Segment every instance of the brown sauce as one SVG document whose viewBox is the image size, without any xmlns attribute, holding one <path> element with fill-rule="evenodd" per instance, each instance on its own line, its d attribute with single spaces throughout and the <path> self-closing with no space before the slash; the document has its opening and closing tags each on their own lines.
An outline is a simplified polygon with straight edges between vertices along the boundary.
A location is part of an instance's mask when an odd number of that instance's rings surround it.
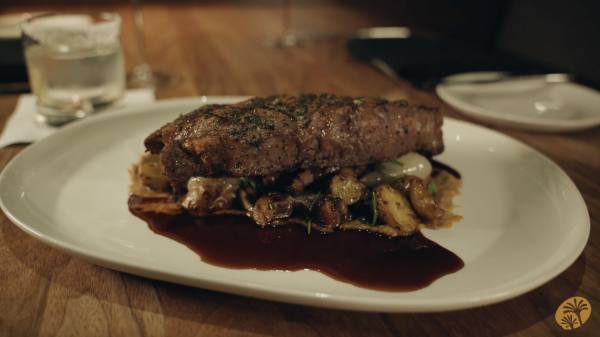
<svg viewBox="0 0 600 337">
<path fill-rule="evenodd" d="M 445 164 L 433 159 L 429 158 L 430 163 L 431 163 L 433 168 L 440 170 L 446 171 L 447 172 L 453 176 L 458 179 L 461 179 L 461 175 L 458 171 L 451 167 Z"/>
<path fill-rule="evenodd" d="M 352 284 L 359 287 L 383 291 L 398 292 L 412 291 L 426 287 L 436 280 L 463 268 L 464 263 L 458 256 L 425 237 L 420 233 L 404 238 L 389 238 L 358 231 L 346 231 L 340 230 L 333 234 L 307 233 L 306 228 L 292 225 L 288 226 L 260 228 L 249 218 L 238 216 L 216 216 L 200 218 L 193 217 L 186 213 L 175 215 L 136 211 L 132 205 L 144 202 L 142 198 L 133 196 L 129 198 L 130 212 L 144 220 L 155 233 L 177 241 L 187 246 L 198 254 L 203 262 L 224 268 L 293 271 L 307 269 L 320 272 L 336 280 Z"/>
</svg>

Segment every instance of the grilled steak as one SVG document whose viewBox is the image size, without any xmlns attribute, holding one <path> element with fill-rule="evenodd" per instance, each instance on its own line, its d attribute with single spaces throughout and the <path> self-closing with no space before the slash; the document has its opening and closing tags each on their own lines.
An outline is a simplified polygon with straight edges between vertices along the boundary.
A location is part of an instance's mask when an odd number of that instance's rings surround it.
<svg viewBox="0 0 600 337">
<path fill-rule="evenodd" d="M 383 162 L 395 159 L 405 153 L 414 151 L 434 155 L 443 152 L 442 131 L 442 117 L 438 110 L 424 107 L 411 106 L 405 101 L 390 101 L 373 98 L 356 98 L 322 94 L 312 95 L 288 96 L 276 96 L 252 99 L 232 105 L 207 105 L 179 118 L 150 135 L 145 141 L 146 148 L 153 153 L 160 153 L 165 174 L 175 191 L 182 189 L 190 177 L 240 177 L 265 175 L 298 168 L 337 166 L 341 167 Z"/>
</svg>

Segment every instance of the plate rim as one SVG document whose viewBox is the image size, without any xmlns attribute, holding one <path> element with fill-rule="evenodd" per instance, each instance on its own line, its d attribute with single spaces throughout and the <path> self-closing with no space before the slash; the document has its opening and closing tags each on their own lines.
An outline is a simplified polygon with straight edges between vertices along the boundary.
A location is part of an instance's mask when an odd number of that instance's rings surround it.
<svg viewBox="0 0 600 337">
<path fill-rule="evenodd" d="M 590 226 L 589 213 L 583 197 L 570 177 L 555 163 L 545 155 L 528 145 L 503 133 L 474 124 L 450 118 L 444 116 L 444 120 L 498 135 L 515 142 L 540 156 L 546 163 L 551 165 L 563 175 L 577 192 L 577 200 L 587 213 L 587 220 L 582 229 L 587 232 L 579 238 L 584 243 L 579 246 L 579 252 L 555 265 L 553 271 L 545 279 L 534 282 L 537 278 L 527 281 L 528 285 L 519 289 L 505 292 L 500 296 L 493 294 L 471 298 L 456 297 L 441 299 L 414 299 L 406 298 L 392 302 L 383 298 L 364 302 L 364 296 L 343 295 L 324 298 L 315 297 L 314 291 L 300 290 L 292 290 L 288 288 L 254 284 L 251 288 L 243 282 L 212 275 L 207 279 L 178 274 L 153 266 L 142 266 L 109 256 L 100 256 L 92 251 L 76 245 L 42 234 L 16 217 L 4 203 L 5 194 L 0 192 L 0 207 L 10 221 L 34 239 L 70 255 L 74 255 L 92 263 L 116 270 L 155 279 L 239 295 L 247 296 L 269 300 L 338 309 L 378 312 L 434 312 L 465 309 L 501 302 L 530 291 L 553 279 L 571 266 L 585 248 L 589 239 Z M 106 119 L 117 119 L 125 116 L 143 114 L 148 106 L 157 109 L 162 106 L 204 104 L 208 98 L 213 101 L 224 99 L 231 100 L 247 98 L 249 96 L 203 96 L 199 97 L 169 99 L 142 105 L 138 105 L 97 116 L 68 125 L 49 137 L 24 149 L 8 163 L 0 175 L 0 187 L 6 183 L 7 175 L 20 159 L 44 142 L 50 142 L 58 135 L 67 133 L 74 129 Z M 282 299 L 278 297 L 283 295 L 288 299 Z"/>
<path fill-rule="evenodd" d="M 508 126 L 527 130 L 555 132 L 568 132 L 589 129 L 600 125 L 600 116 L 592 118 L 574 120 L 544 119 L 538 119 L 530 117 L 517 115 L 512 115 L 502 112 L 477 106 L 458 98 L 449 91 L 450 86 L 442 83 L 436 86 L 436 92 L 441 99 L 453 108 L 468 116 L 481 121 L 502 126 Z M 568 85 L 572 85 L 581 90 L 596 92 L 592 89 L 570 81 Z"/>
</svg>

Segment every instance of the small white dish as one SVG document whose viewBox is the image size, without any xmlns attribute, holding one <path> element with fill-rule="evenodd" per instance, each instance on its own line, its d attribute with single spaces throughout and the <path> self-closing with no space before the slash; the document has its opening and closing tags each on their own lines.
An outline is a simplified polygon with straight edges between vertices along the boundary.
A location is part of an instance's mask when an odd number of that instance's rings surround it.
<svg viewBox="0 0 600 337">
<path fill-rule="evenodd" d="M 441 99 L 460 112 L 484 123 L 525 130 L 545 132 L 567 132 L 587 129 L 600 125 L 600 92 L 572 82 L 556 83 L 547 83 L 543 80 L 527 79 L 522 79 L 483 84 L 440 84 L 435 88 Z M 480 73 L 470 73 L 451 76 L 446 79 L 460 81 L 492 79 L 500 73 L 493 72 L 484 72 Z"/>
<path fill-rule="evenodd" d="M 179 243 L 153 233 L 144 222 L 130 213 L 127 206 L 129 178 L 127 170 L 144 151 L 143 140 L 149 134 L 181 114 L 210 103 L 228 104 L 238 101 L 243 97 L 204 97 L 195 99 L 170 100 L 107 113 L 74 123 L 43 140 L 28 147 L 9 163 L 0 176 L 0 206 L 10 219 L 26 233 L 52 247 L 102 266 L 147 277 L 230 293 L 292 303 L 350 310 L 389 312 L 425 312 L 464 309 L 507 300 L 540 286 L 560 274 L 576 260 L 586 245 L 590 229 L 589 215 L 581 194 L 567 175 L 544 155 L 502 134 L 464 122 L 445 119 L 443 128 L 446 151 L 435 158 L 458 170 L 463 176 L 464 187 L 455 201 L 459 207 L 454 211 L 465 218 L 449 229 L 424 231 L 425 236 L 458 255 L 466 266 L 457 272 L 440 278 L 428 287 L 412 292 L 394 293 L 369 290 L 336 281 L 318 272 L 308 271 L 287 272 L 225 269 L 203 263 L 196 253 Z"/>
</svg>

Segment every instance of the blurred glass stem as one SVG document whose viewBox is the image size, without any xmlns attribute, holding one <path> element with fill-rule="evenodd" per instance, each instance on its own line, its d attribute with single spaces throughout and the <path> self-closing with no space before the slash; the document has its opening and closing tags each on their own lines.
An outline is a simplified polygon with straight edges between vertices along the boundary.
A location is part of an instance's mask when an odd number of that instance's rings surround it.
<svg viewBox="0 0 600 337">
<path fill-rule="evenodd" d="M 295 34 L 292 28 L 292 7 L 291 0 L 283 0 L 282 12 L 283 10 L 282 17 L 283 18 L 282 25 L 283 28 L 282 33 L 282 40 L 281 42 L 283 46 L 294 46 L 297 41 Z"/>
<path fill-rule="evenodd" d="M 292 28 L 292 5 L 291 0 L 281 0 L 282 29 L 280 37 L 272 39 L 267 40 L 266 44 L 271 47 L 278 47 L 283 48 L 295 46 L 298 41 L 297 37 L 295 33 Z"/>
<path fill-rule="evenodd" d="M 143 80 L 153 77 L 147 60 L 146 48 L 144 36 L 144 24 L 143 15 L 141 11 L 141 0 L 130 0 L 133 6 L 136 41 L 137 52 L 138 56 L 138 65 L 135 66 L 133 70 L 134 74 L 138 79 Z"/>
<path fill-rule="evenodd" d="M 137 54 L 138 57 L 137 64 L 133 69 L 133 73 L 128 75 L 127 84 L 129 88 L 156 87 L 154 88 L 170 87 L 175 85 L 179 82 L 178 78 L 174 75 L 166 73 L 160 73 L 152 72 L 147 60 L 147 51 L 145 43 L 144 30 L 144 23 L 143 14 L 141 8 L 141 0 L 131 0 L 134 14 L 134 20 L 136 40 Z"/>
</svg>

